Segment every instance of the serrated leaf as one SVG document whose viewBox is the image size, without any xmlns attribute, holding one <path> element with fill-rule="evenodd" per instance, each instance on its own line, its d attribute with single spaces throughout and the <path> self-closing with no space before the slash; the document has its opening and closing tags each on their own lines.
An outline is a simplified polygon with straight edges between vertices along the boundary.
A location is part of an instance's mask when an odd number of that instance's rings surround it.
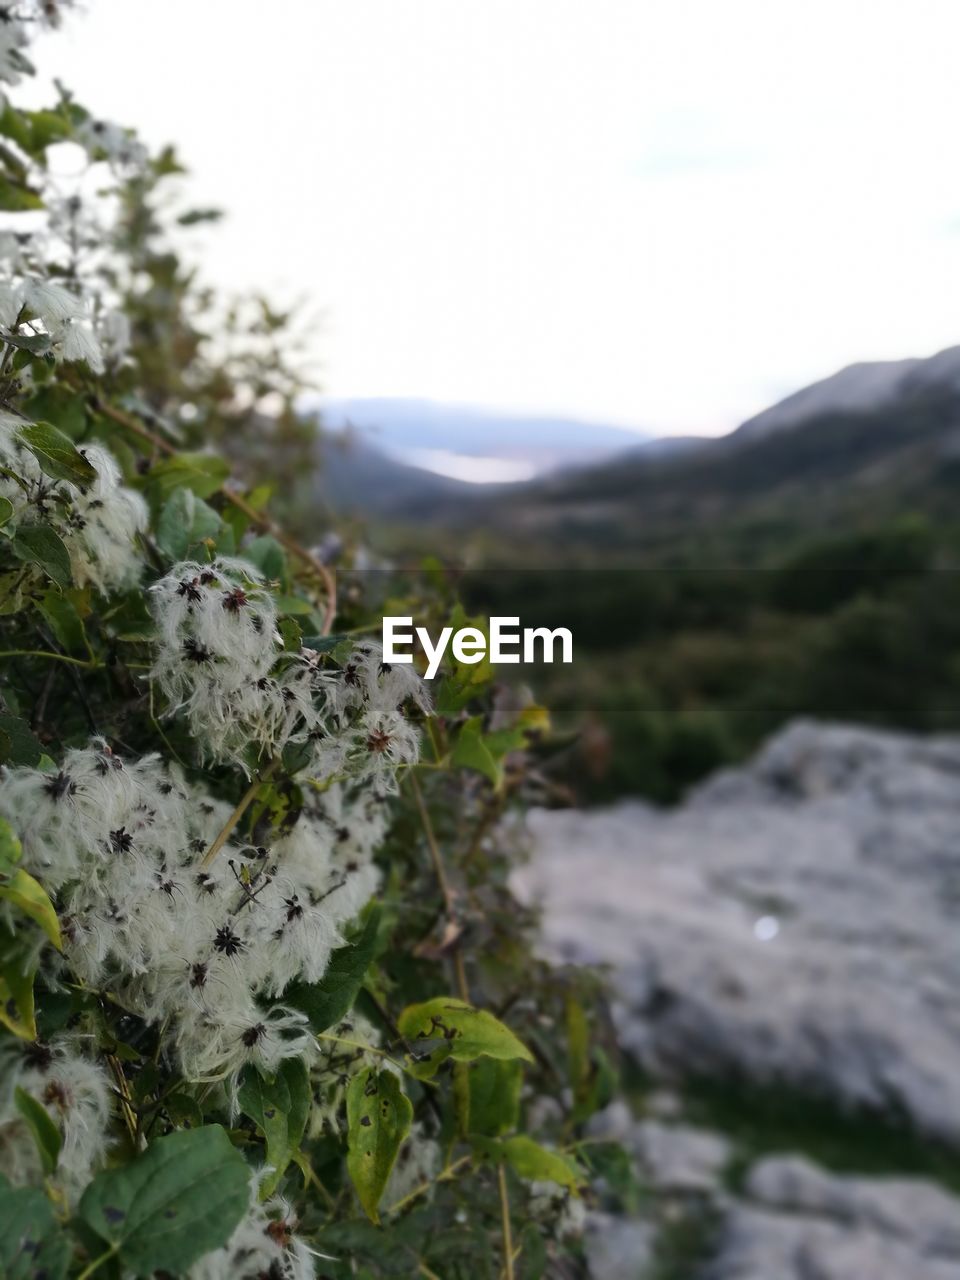
<svg viewBox="0 0 960 1280">
<path fill-rule="evenodd" d="M 348 1086 L 346 1100 L 348 1131 L 347 1168 L 361 1204 L 371 1221 L 378 1222 L 378 1205 L 395 1162 L 397 1154 L 411 1127 L 413 1107 L 403 1091 L 398 1077 L 389 1071 L 368 1068 L 353 1077 Z"/>
<path fill-rule="evenodd" d="M 48 938 L 58 950 L 62 949 L 59 921 L 51 901 L 43 887 L 30 875 L 21 869 L 16 869 L 10 877 L 0 884 L 0 897 L 11 901 L 25 913 L 38 923 Z"/>
<path fill-rule="evenodd" d="M 430 1046 L 428 1053 L 412 1062 L 410 1067 L 412 1074 L 424 1079 L 432 1077 L 441 1064 L 449 1058 L 459 1061 L 470 1061 L 483 1056 L 504 1060 L 518 1059 L 533 1062 L 531 1053 L 508 1027 L 486 1010 L 477 1009 L 454 997 L 439 997 L 429 1001 L 408 1006 L 398 1018 L 398 1029 L 411 1044 L 415 1053 L 417 1041 L 427 1042 Z"/>
<path fill-rule="evenodd" d="M 185 452 L 165 459 L 154 465 L 149 474 L 148 488 L 154 501 L 160 509 L 178 488 L 185 487 L 202 499 L 208 498 L 218 490 L 230 474 L 230 467 L 225 459 L 215 454 L 199 452 Z"/>
<path fill-rule="evenodd" d="M 83 1221 L 106 1242 L 115 1246 L 121 1262 L 138 1274 L 146 1275 L 158 1270 L 181 1274 L 203 1255 L 224 1245 L 242 1218 L 249 1201 L 250 1171 L 220 1125 L 210 1125 L 197 1129 L 175 1132 L 152 1142 L 145 1152 L 126 1165 L 100 1173 L 85 1191 L 78 1210 Z"/>
<path fill-rule="evenodd" d="M 173 560 L 187 559 L 190 548 L 208 539 L 217 538 L 223 524 L 218 514 L 189 488 L 181 487 L 174 492 L 165 504 L 157 522 L 156 537 L 158 547 Z"/>
<path fill-rule="evenodd" d="M 354 942 L 333 952 L 323 978 L 315 984 L 295 983 L 284 992 L 283 1001 L 306 1014 L 313 1032 L 319 1034 L 340 1021 L 352 1007 L 376 950 L 381 913 L 379 905 L 374 904 L 369 913 L 361 933 Z"/>
<path fill-rule="evenodd" d="M 22 426 L 18 432 L 19 437 L 35 457 L 44 473 L 54 479 L 67 481 L 81 488 L 85 488 L 96 481 L 97 473 L 94 467 L 63 432 L 45 421 Z"/>
<path fill-rule="evenodd" d="M 53 529 L 46 525 L 41 524 L 19 529 L 10 544 L 15 555 L 24 562 L 37 564 L 59 586 L 65 588 L 69 586 L 71 581 L 71 568 L 69 555 L 63 542 Z"/>
<path fill-rule="evenodd" d="M 44 1173 L 49 1176 L 55 1173 L 62 1143 L 60 1130 L 45 1107 L 37 1099 L 18 1086 L 14 1092 L 15 1106 L 30 1130 L 38 1149 Z"/>
<path fill-rule="evenodd" d="M 242 548 L 242 555 L 258 568 L 268 580 L 284 580 L 286 565 L 286 554 L 281 544 L 272 535 L 262 535 L 250 541 Z"/>
<path fill-rule="evenodd" d="M 241 1110 L 257 1124 L 266 1139 L 266 1159 L 273 1172 L 264 1179 L 260 1192 L 262 1200 L 273 1194 L 291 1160 L 298 1149 L 304 1133 L 311 1103 L 311 1091 L 306 1065 L 301 1058 L 285 1059 L 273 1077 L 265 1077 L 251 1065 L 246 1068 L 240 1086 L 238 1099 Z"/>
<path fill-rule="evenodd" d="M 0 1274 L 7 1280 L 64 1280 L 72 1252 L 71 1245 L 56 1220 L 51 1202 L 43 1192 L 34 1188 L 12 1187 L 4 1176 L 0 1173 Z"/>
</svg>

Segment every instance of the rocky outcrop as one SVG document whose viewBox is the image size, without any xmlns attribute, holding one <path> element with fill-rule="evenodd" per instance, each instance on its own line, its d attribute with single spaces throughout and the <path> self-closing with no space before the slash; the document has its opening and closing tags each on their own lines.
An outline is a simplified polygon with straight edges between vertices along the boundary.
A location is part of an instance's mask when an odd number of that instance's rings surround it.
<svg viewBox="0 0 960 1280">
<path fill-rule="evenodd" d="M 904 1115 L 923 1132 L 960 1145 L 960 933 L 960 739 L 928 739 L 799 721 L 781 732 L 750 765 L 718 775 L 672 812 L 631 801 L 602 812 L 541 812 L 532 817 L 536 856 L 516 877 L 521 895 L 543 905 L 545 941 L 554 953 L 613 965 L 623 1041 L 647 1069 L 661 1076 L 735 1072 L 749 1081 L 787 1081 L 847 1105 Z"/>
<path fill-rule="evenodd" d="M 515 879 L 522 896 L 542 905 L 545 943 L 554 954 L 611 965 L 621 1039 L 659 1085 L 639 1119 L 619 1103 L 595 1120 L 595 1132 L 622 1141 L 652 1198 L 638 1223 L 608 1221 L 586 1241 L 595 1280 L 661 1274 L 657 1242 L 670 1222 L 713 1223 L 705 1255 L 683 1275 L 691 1280 L 960 1280 L 960 1200 L 943 1187 L 892 1168 L 888 1178 L 831 1172 L 794 1151 L 751 1160 L 732 1135 L 713 1132 L 684 1114 L 683 1096 L 690 1078 L 738 1078 L 748 1105 L 753 1087 L 788 1084 L 836 1106 L 906 1123 L 923 1136 L 960 1147 L 960 738 L 928 739 L 799 721 L 783 731 L 749 765 L 719 774 L 670 812 L 633 801 L 602 812 L 541 812 L 533 816 L 534 857 Z M 642 1260 L 632 1272 L 622 1261 L 642 1238 Z"/>
</svg>

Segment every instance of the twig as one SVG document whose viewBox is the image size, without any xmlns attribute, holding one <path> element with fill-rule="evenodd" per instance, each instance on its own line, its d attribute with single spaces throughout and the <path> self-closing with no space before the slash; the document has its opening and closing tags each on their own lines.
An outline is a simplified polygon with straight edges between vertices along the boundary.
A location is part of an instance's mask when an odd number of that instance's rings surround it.
<svg viewBox="0 0 960 1280">
<path fill-rule="evenodd" d="M 460 1168 L 472 1159 L 472 1154 L 466 1154 L 447 1166 L 433 1179 L 429 1179 L 418 1185 L 386 1209 L 386 1213 L 393 1214 L 429 1190 L 432 1186 L 452 1179 Z"/>
<path fill-rule="evenodd" d="M 107 1053 L 105 1057 L 116 1084 L 121 1101 L 121 1112 L 135 1149 L 139 1148 L 138 1135 L 139 1122 L 131 1104 L 131 1093 L 119 1060 L 115 1055 Z"/>
<path fill-rule="evenodd" d="M 504 1273 L 505 1280 L 514 1280 L 514 1261 L 509 1196 L 506 1175 L 506 1165 L 501 1162 L 498 1166 L 498 1177 L 504 1256 Z"/>
<path fill-rule="evenodd" d="M 93 660 L 83 660 L 67 655 L 45 650 L 14 649 L 12 650 L 0 651 L 0 658 L 17 657 L 38 657 L 63 662 L 70 665 L 86 669 L 97 669 L 102 664 Z"/>
<path fill-rule="evenodd" d="M 279 761 L 274 758 L 260 774 L 255 777 L 220 831 L 206 852 L 200 864 L 201 870 L 210 865 L 224 846 L 256 795 L 260 787 L 272 774 L 277 768 Z"/>
<path fill-rule="evenodd" d="M 119 1245 L 113 1244 L 102 1254 L 91 1262 L 76 1278 L 76 1280 L 86 1280 L 98 1270 L 101 1266 L 118 1252 Z"/>
<path fill-rule="evenodd" d="M 412 771 L 409 775 L 412 789 L 419 814 L 424 830 L 438 882 L 443 896 L 447 916 L 452 922 L 457 923 L 456 895 L 449 883 L 435 835 L 429 813 L 424 802 L 422 792 L 415 774 Z M 451 953 L 457 985 L 460 996 L 466 1003 L 470 1003 L 470 998 L 464 961 L 458 942 L 454 942 Z"/>
</svg>

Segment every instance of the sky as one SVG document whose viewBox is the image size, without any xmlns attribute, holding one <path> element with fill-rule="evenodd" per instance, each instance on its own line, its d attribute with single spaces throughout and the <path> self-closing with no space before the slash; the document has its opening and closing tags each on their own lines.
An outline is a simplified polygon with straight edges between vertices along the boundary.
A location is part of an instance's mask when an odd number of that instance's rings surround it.
<svg viewBox="0 0 960 1280">
<path fill-rule="evenodd" d="M 960 75 L 960 6 L 953 0 L 482 0 L 85 0 L 86 11 L 36 50 L 42 72 L 61 77 L 96 114 L 134 125 L 151 145 L 173 140 L 191 169 L 191 202 L 225 208 L 228 220 L 203 242 L 203 274 L 228 290 L 264 289 L 280 300 L 306 298 L 319 319 L 312 337 L 325 390 L 336 397 L 411 396 L 619 423 L 657 434 L 720 433 L 788 393 L 853 361 L 929 354 L 960 341 Z"/>
</svg>

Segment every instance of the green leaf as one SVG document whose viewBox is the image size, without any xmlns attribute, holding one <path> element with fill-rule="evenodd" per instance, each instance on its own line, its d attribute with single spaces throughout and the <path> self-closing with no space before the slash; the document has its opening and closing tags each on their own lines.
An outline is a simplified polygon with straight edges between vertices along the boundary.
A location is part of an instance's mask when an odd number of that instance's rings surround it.
<svg viewBox="0 0 960 1280">
<path fill-rule="evenodd" d="M 64 1280 L 72 1251 L 69 1241 L 57 1223 L 51 1202 L 43 1192 L 35 1188 L 21 1187 L 13 1188 L 4 1176 L 0 1173 L 0 1274 L 7 1280 Z"/>
<path fill-rule="evenodd" d="M 284 580 L 286 565 L 286 554 L 281 544 L 270 535 L 260 535 L 242 548 L 242 555 L 259 569 L 268 580 Z"/>
<path fill-rule="evenodd" d="M 165 459 L 153 466 L 149 474 L 148 489 L 157 507 L 161 508 L 177 489 L 184 487 L 190 490 L 199 498 L 208 498 L 217 491 L 230 474 L 229 463 L 223 458 L 212 453 L 194 452 L 185 452 Z"/>
<path fill-rule="evenodd" d="M 39 194 L 27 186 L 11 179 L 9 175 L 0 175 L 0 211 L 9 212 L 20 212 L 40 209 L 44 208 L 44 203 Z"/>
<path fill-rule="evenodd" d="M 28 1126 L 38 1148 L 44 1173 L 49 1176 L 55 1172 L 62 1143 L 60 1130 L 45 1107 L 34 1097 L 21 1088 L 17 1086 L 14 1097 L 16 1107 Z"/>
<path fill-rule="evenodd" d="M 454 997 L 439 997 L 429 1001 L 408 1006 L 401 1014 L 397 1024 L 401 1034 L 415 1046 L 417 1041 L 429 1042 L 429 1051 L 410 1065 L 412 1074 L 424 1079 L 432 1077 L 443 1062 L 452 1057 L 455 1061 L 470 1061 L 483 1056 L 504 1060 L 518 1059 L 533 1062 L 532 1055 L 513 1032 L 486 1010 L 477 1009 Z"/>
<path fill-rule="evenodd" d="M 282 617 L 277 625 L 280 633 L 285 651 L 297 653 L 301 650 L 302 630 L 294 618 L 290 617 Z"/>
<path fill-rule="evenodd" d="M 0 496 L 0 527 L 5 526 L 13 516 L 14 512 L 14 507 L 12 503 L 8 498 Z"/>
<path fill-rule="evenodd" d="M 89 593 L 73 589 L 65 593 L 50 589 L 36 605 L 50 626 L 56 638 L 66 651 L 71 654 L 88 652 L 84 623 L 77 606 L 77 601 L 82 601 Z M 89 614 L 89 604 L 85 608 Z"/>
<path fill-rule="evenodd" d="M 641 1194 L 641 1186 L 634 1171 L 633 1162 L 629 1154 L 621 1144 L 613 1141 L 599 1142 L 590 1140 L 578 1148 L 578 1158 L 587 1166 L 594 1178 L 603 1178 L 610 1190 L 618 1197 L 628 1212 L 635 1213 L 639 1205 Z"/>
<path fill-rule="evenodd" d="M 368 915 L 361 934 L 354 942 L 333 952 L 323 978 L 315 984 L 296 983 L 285 991 L 283 1001 L 306 1014 L 313 1032 L 319 1034 L 340 1021 L 351 1009 L 376 950 L 381 914 L 380 905 L 374 904 Z"/>
<path fill-rule="evenodd" d="M 518 1125 L 523 1069 L 519 1059 L 503 1060 L 487 1057 L 482 1057 L 471 1063 L 457 1063 L 456 1072 L 462 1073 L 464 1110 L 461 1116 L 461 1132 L 492 1136 L 499 1136 L 514 1130 Z"/>
<path fill-rule="evenodd" d="M 21 427 L 18 433 L 20 438 L 33 454 L 43 471 L 52 478 L 69 482 L 81 488 L 85 488 L 95 482 L 97 475 L 96 469 L 81 453 L 67 435 L 48 423 L 40 422 Z"/>
<path fill-rule="evenodd" d="M 454 634 L 462 628 L 472 627 L 482 632 L 487 639 L 487 650 L 480 662 L 471 664 L 452 661 L 451 669 L 444 675 L 437 700 L 437 713 L 442 716 L 455 716 L 474 698 L 491 679 L 492 668 L 489 656 L 489 627 L 485 617 L 468 617 L 462 605 L 458 603 L 451 612 L 448 625 L 452 626 Z"/>
<path fill-rule="evenodd" d="M 40 524 L 18 530 L 10 545 L 15 555 L 24 562 L 38 564 L 50 578 L 59 586 L 65 588 L 69 586 L 71 581 L 71 568 L 69 555 L 63 542 L 53 529 L 46 525 Z"/>
<path fill-rule="evenodd" d="M 289 1058 L 282 1063 L 275 1076 L 266 1078 L 253 1066 L 247 1066 L 241 1081 L 238 1098 L 241 1110 L 257 1124 L 266 1139 L 266 1161 L 274 1169 L 261 1185 L 261 1198 L 265 1199 L 274 1193 L 293 1156 L 298 1150 L 304 1133 L 312 1099 L 307 1068 L 302 1058 Z"/>
<path fill-rule="evenodd" d="M 59 923 L 55 910 L 45 890 L 34 878 L 22 869 L 18 869 L 4 883 L 0 884 L 0 898 L 5 898 L 11 901 L 39 924 L 49 939 L 58 950 L 62 950 L 62 946 Z"/>
<path fill-rule="evenodd" d="M 16 866 L 22 855 L 22 845 L 14 830 L 5 819 L 0 818 L 0 876 L 11 874 L 16 870 Z"/>
<path fill-rule="evenodd" d="M 413 1111 L 412 1105 L 402 1090 L 399 1079 L 391 1072 L 368 1068 L 353 1077 L 348 1087 L 346 1099 L 348 1130 L 347 1168 L 364 1210 L 373 1223 L 379 1221 L 377 1208 L 400 1148 L 410 1129 Z"/>
<path fill-rule="evenodd" d="M 51 349 L 53 344 L 49 336 L 42 334 L 6 333 L 3 337 L 3 341 L 12 346 L 33 356 L 39 356 L 47 354 Z"/>
<path fill-rule="evenodd" d="M 464 723 L 459 733 L 451 757 L 452 766 L 470 768 L 479 772 L 489 779 L 495 788 L 499 788 L 503 779 L 503 771 L 484 740 L 482 730 L 482 717 L 478 716 L 469 719 Z"/>
<path fill-rule="evenodd" d="M 578 1123 L 587 1119 L 595 1108 L 591 1104 L 593 1073 L 590 1056 L 589 1033 L 585 1011 L 579 1000 L 572 996 L 567 996 L 565 1013 L 568 1050 L 568 1069 L 574 1104 L 573 1117 Z"/>
<path fill-rule="evenodd" d="M 578 1164 L 572 1157 L 544 1147 L 523 1134 L 504 1139 L 491 1139 L 477 1136 L 471 1139 L 474 1149 L 483 1156 L 499 1161 L 508 1163 L 521 1178 L 531 1181 L 547 1180 L 568 1188 L 576 1194 L 584 1179 Z"/>
<path fill-rule="evenodd" d="M 217 1124 L 174 1133 L 153 1141 L 144 1153 L 125 1166 L 101 1172 L 86 1189 L 79 1206 L 80 1218 L 105 1241 L 116 1247 L 121 1263 L 143 1276 L 158 1270 L 181 1274 L 203 1255 L 224 1245 L 242 1218 L 249 1201 L 250 1170 L 240 1153 L 232 1146 L 226 1132 Z"/>
<path fill-rule="evenodd" d="M 0 731 L 4 736 L 5 753 L 1 757 L 4 763 L 9 762 L 17 765 L 36 766 L 42 753 L 41 745 L 25 721 L 15 716 L 3 714 L 0 718 Z"/>
<path fill-rule="evenodd" d="M 215 539 L 221 531 L 222 521 L 218 514 L 189 488 L 181 487 L 174 492 L 164 506 L 156 526 L 156 541 L 161 550 L 173 560 L 187 559 L 190 548 L 208 539 Z"/>
<path fill-rule="evenodd" d="M 20 964 L 14 961 L 0 967 L 0 1022 L 17 1037 L 29 1041 L 37 1039 L 33 983 L 34 975 L 24 973 Z"/>
</svg>

